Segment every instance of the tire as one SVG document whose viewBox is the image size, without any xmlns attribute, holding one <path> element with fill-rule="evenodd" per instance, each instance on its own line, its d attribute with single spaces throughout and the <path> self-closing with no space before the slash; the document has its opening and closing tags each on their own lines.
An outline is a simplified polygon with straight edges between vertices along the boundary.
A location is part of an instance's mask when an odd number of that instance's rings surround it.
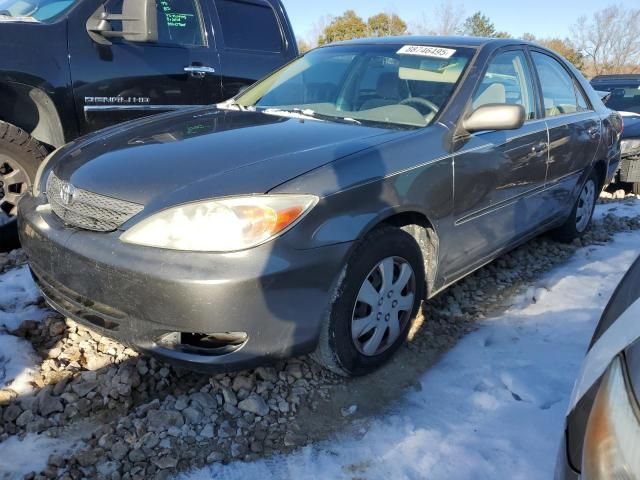
<svg viewBox="0 0 640 480">
<path fill-rule="evenodd" d="M 588 229 L 590 225 L 598 196 L 600 182 L 595 171 L 592 171 L 590 175 L 581 189 L 575 204 L 569 217 L 563 225 L 551 233 L 553 238 L 562 242 L 569 243 L 578 238 L 582 237 Z"/>
<path fill-rule="evenodd" d="M 353 253 L 344 271 L 333 302 L 322 326 L 319 344 L 312 357 L 318 363 L 337 374 L 344 376 L 360 376 L 370 373 L 386 363 L 404 342 L 425 295 L 425 277 L 423 257 L 419 246 L 411 235 L 395 227 L 385 226 L 375 230 L 362 240 Z M 391 278 L 390 282 L 385 282 L 384 278 Z M 395 292 L 393 286 L 399 287 Z"/>
<path fill-rule="evenodd" d="M 0 252 L 19 247 L 16 224 L 17 204 L 22 195 L 31 187 L 40 164 L 48 153 L 47 148 L 21 129 L 13 125 L 0 121 Z"/>
</svg>

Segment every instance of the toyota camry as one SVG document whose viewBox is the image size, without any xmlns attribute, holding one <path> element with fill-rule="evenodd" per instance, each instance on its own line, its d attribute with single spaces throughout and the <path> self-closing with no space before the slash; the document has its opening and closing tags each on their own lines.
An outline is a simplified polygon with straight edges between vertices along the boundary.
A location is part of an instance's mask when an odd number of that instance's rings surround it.
<svg viewBox="0 0 640 480">
<path fill-rule="evenodd" d="M 191 108 L 124 124 L 84 137 L 51 154 L 38 173 L 33 190 L 20 201 L 19 231 L 34 277 L 48 302 L 62 314 L 144 352 L 199 370 L 238 369 L 286 356 L 310 354 L 325 367 L 344 375 L 363 375 L 382 365 L 403 344 L 424 298 L 429 298 L 514 247 L 546 231 L 563 241 L 572 241 L 588 229 L 598 194 L 617 169 L 620 156 L 620 117 L 605 107 L 588 82 L 572 65 L 551 51 L 520 40 L 429 37 L 399 37 L 354 41 L 322 47 L 305 54 L 224 104 Z"/>
</svg>

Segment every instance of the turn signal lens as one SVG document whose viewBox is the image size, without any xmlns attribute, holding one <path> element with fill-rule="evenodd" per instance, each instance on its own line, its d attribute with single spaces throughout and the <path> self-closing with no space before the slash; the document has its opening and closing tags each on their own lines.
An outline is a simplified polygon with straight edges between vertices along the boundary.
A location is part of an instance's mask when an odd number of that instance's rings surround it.
<svg viewBox="0 0 640 480">
<path fill-rule="evenodd" d="M 232 197 L 186 204 L 157 213 L 135 225 L 120 237 L 123 242 L 139 245 L 185 251 L 228 252 L 250 249 L 273 239 L 289 229 L 304 217 L 318 202 L 318 198 L 311 195 L 256 195 L 254 196 Z"/>
</svg>

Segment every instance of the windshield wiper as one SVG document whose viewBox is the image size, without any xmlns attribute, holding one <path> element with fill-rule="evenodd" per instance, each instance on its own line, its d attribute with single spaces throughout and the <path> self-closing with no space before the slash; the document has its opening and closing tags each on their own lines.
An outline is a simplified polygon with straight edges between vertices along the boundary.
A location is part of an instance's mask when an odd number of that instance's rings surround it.
<svg viewBox="0 0 640 480">
<path fill-rule="evenodd" d="M 319 119 L 321 120 L 332 121 L 340 123 L 346 123 L 353 124 L 362 125 L 362 122 L 353 118 L 349 117 L 343 117 L 332 115 L 319 113 L 313 110 L 309 109 L 302 109 L 296 108 L 292 110 L 292 111 L 304 114 L 304 115 Z"/>
<path fill-rule="evenodd" d="M 247 107 L 236 102 L 232 100 L 228 100 L 228 101 L 217 104 L 216 107 L 220 109 L 232 109 L 244 112 L 247 111 L 255 111 L 255 107 Z"/>
</svg>

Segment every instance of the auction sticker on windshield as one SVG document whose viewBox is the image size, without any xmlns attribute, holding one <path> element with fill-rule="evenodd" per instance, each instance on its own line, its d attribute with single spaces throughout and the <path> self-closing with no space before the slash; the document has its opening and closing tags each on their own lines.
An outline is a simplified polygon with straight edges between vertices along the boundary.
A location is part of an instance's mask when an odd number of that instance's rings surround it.
<svg viewBox="0 0 640 480">
<path fill-rule="evenodd" d="M 407 55 L 411 55 L 424 56 L 436 58 L 449 59 L 456 53 L 456 49 L 450 49 L 446 48 L 429 46 L 411 45 L 404 45 L 396 54 Z"/>
</svg>

